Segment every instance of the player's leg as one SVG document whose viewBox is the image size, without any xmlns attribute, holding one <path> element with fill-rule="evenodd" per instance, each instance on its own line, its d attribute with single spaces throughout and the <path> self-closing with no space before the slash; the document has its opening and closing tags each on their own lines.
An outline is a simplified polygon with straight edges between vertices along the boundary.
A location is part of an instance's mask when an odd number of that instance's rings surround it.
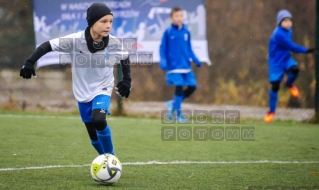
<svg viewBox="0 0 319 190">
<path fill-rule="evenodd" d="M 176 106 L 179 111 L 177 111 L 177 113 L 176 118 L 177 122 L 188 122 L 188 119 L 184 117 L 182 113 L 181 112 L 182 103 L 184 99 L 189 97 L 196 89 L 196 85 L 197 85 L 196 79 L 194 74 L 191 70 L 191 72 L 185 73 L 180 74 L 181 78 L 182 76 L 182 81 L 179 82 L 179 85 L 175 85 L 180 88 L 176 88 L 175 98 L 173 99 L 178 99 L 177 105 Z M 187 87 L 184 91 L 182 87 L 183 86 L 187 86 Z"/>
<path fill-rule="evenodd" d="M 183 100 L 191 96 L 195 91 L 197 87 L 195 86 L 187 86 L 187 87 L 183 92 Z"/>
<path fill-rule="evenodd" d="M 181 116 L 181 106 L 183 99 L 183 86 L 179 85 L 177 86 L 176 87 L 174 97 L 174 108 L 176 111 L 176 118 L 180 118 Z"/>
<path fill-rule="evenodd" d="M 274 81 L 276 82 L 271 82 L 271 90 L 269 92 L 269 111 L 264 118 L 264 121 L 267 123 L 273 122 L 272 121 L 275 114 L 278 100 L 278 92 L 280 88 L 280 81 Z"/>
<path fill-rule="evenodd" d="M 180 82 L 180 86 L 184 86 L 186 85 L 187 87 L 184 91 L 182 87 L 176 89 L 176 96 L 175 98 L 179 100 L 179 105 L 175 105 L 180 107 L 176 108 L 180 110 L 181 111 L 177 111 L 176 120 L 178 122 L 189 122 L 187 118 L 185 118 L 181 112 L 182 102 L 192 94 L 193 94 L 196 89 L 196 85 L 197 85 L 196 79 L 194 74 L 191 70 L 191 72 L 181 74 L 182 78 L 182 81 Z"/>
<path fill-rule="evenodd" d="M 174 108 L 173 101 L 174 103 L 173 99 L 171 100 L 166 101 L 167 111 L 167 116 L 169 120 L 172 120 L 173 118 Z M 166 83 L 167 85 L 171 85 L 175 84 L 173 82 L 173 78 L 172 73 L 167 73 L 166 76 Z"/>
<path fill-rule="evenodd" d="M 114 150 L 113 146 L 111 130 L 109 125 L 107 123 L 106 118 L 106 114 L 109 114 L 109 109 L 110 103 L 111 101 L 110 96 L 104 95 L 98 95 L 93 99 L 92 104 L 92 122 L 97 134 L 99 140 L 104 151 L 104 153 L 114 154 Z"/>
<path fill-rule="evenodd" d="M 174 109 L 174 100 L 173 99 L 171 100 L 166 101 L 167 110 L 168 114 L 167 112 L 167 117 L 170 121 L 171 120 L 173 119 Z"/>
<path fill-rule="evenodd" d="M 91 111 L 92 109 L 92 102 L 85 103 L 81 103 L 79 102 L 78 104 L 79 110 L 82 120 L 84 123 L 87 129 L 87 131 L 91 141 L 91 143 L 96 150 L 99 154 L 103 154 L 104 152 L 102 148 L 101 144 L 97 136 L 96 130 L 95 129 L 92 123 Z"/>
<path fill-rule="evenodd" d="M 273 113 L 275 113 L 277 105 L 278 99 L 278 92 L 280 88 L 280 81 L 275 81 L 277 82 L 271 82 L 271 89 L 269 93 L 269 105 L 270 109 L 269 111 Z"/>
<path fill-rule="evenodd" d="M 285 69 L 281 66 L 272 66 L 270 67 L 269 68 L 269 81 L 271 84 L 271 88 L 269 92 L 269 110 L 267 114 L 265 115 L 264 120 L 267 124 L 268 123 L 272 122 L 273 119 L 275 114 L 278 100 L 278 93 L 280 86 L 280 82 L 282 81 L 285 71 Z"/>
<path fill-rule="evenodd" d="M 288 77 L 286 83 L 285 81 L 285 85 L 289 88 L 290 94 L 293 98 L 298 98 L 299 96 L 299 92 L 298 88 L 294 85 L 293 84 L 295 80 L 296 80 L 299 75 L 299 71 L 300 71 L 298 66 L 297 65 L 293 65 L 289 67 L 288 72 Z"/>
<path fill-rule="evenodd" d="M 197 84 L 196 78 L 193 72 L 194 71 L 190 71 L 192 72 L 186 73 L 183 75 L 184 80 L 184 84 L 188 87 L 183 91 L 183 100 L 189 97 L 195 92 Z"/>
<path fill-rule="evenodd" d="M 91 143 L 96 150 L 100 155 L 104 153 L 101 143 L 98 138 L 97 134 L 92 122 L 89 122 L 85 123 L 85 125 L 87 129 L 89 136 L 91 140 Z"/>
<path fill-rule="evenodd" d="M 176 109 L 175 107 L 176 105 L 178 109 L 180 106 L 180 101 L 178 97 L 177 98 L 177 102 L 175 102 L 175 100 L 177 95 L 175 94 L 182 94 L 182 92 L 179 92 L 183 90 L 184 89 L 180 90 L 180 86 L 182 89 L 183 81 L 182 74 L 180 73 L 168 73 L 166 76 L 166 81 L 167 85 L 173 85 L 176 87 L 174 95 L 172 100 L 168 100 L 166 103 L 168 111 L 167 116 L 168 114 L 168 119 L 173 119 L 174 112 Z"/>
</svg>

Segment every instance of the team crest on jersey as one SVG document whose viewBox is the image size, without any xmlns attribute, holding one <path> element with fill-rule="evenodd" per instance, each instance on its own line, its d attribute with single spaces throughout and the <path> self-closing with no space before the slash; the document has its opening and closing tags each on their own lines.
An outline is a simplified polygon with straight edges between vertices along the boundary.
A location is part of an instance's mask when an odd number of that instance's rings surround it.
<svg viewBox="0 0 319 190">
<path fill-rule="evenodd" d="M 106 52 L 105 55 L 105 59 L 108 60 L 110 55 L 109 56 L 109 52 Z"/>
<path fill-rule="evenodd" d="M 188 35 L 189 34 L 185 33 L 184 36 L 185 41 L 189 40 L 188 39 Z"/>
</svg>

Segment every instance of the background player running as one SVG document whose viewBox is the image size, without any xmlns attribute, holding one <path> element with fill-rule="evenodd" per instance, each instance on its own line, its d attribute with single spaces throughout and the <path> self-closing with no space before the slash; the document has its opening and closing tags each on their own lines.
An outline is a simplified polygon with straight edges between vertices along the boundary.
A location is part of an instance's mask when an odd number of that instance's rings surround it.
<svg viewBox="0 0 319 190">
<path fill-rule="evenodd" d="M 289 88 L 290 93 L 293 98 L 299 98 L 299 91 L 297 87 L 292 83 L 297 79 L 299 72 L 298 63 L 291 57 L 291 52 L 298 53 L 310 53 L 315 51 L 315 48 L 308 49 L 305 47 L 297 44 L 292 41 L 292 16 L 290 12 L 286 10 L 280 10 L 277 15 L 277 26 L 273 32 L 269 42 L 269 56 L 268 60 L 269 68 L 269 81 L 272 85 L 271 89 L 269 93 L 269 105 L 270 109 L 268 113 L 265 115 L 264 120 L 267 124 L 268 123 L 272 122 L 276 110 L 277 104 L 279 87 L 285 73 L 289 75 L 285 82 L 285 86 Z"/>
<path fill-rule="evenodd" d="M 187 122 L 187 120 L 181 113 L 181 105 L 184 99 L 189 97 L 196 89 L 197 82 L 194 74 L 191 67 L 191 61 L 195 62 L 198 67 L 201 67 L 201 63 L 194 53 L 191 46 L 191 35 L 189 31 L 183 23 L 184 19 L 183 10 L 178 7 L 173 7 L 170 16 L 172 23 L 170 27 L 166 29 L 162 38 L 160 49 L 160 61 L 159 65 L 162 70 L 166 71 L 166 81 L 167 85 L 172 85 L 176 86 L 175 94 L 172 100 L 167 101 L 167 104 L 169 112 L 168 115 L 169 119 L 173 119 L 174 111 L 176 111 L 176 120 L 179 122 Z M 188 86 L 184 91 L 183 86 Z"/>
</svg>

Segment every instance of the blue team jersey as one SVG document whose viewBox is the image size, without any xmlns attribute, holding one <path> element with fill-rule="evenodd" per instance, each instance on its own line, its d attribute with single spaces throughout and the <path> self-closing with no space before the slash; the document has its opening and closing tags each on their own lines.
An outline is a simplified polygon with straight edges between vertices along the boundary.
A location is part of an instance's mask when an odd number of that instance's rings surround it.
<svg viewBox="0 0 319 190">
<path fill-rule="evenodd" d="M 191 69 L 191 61 L 193 61 L 200 66 L 200 62 L 194 53 L 191 46 L 191 36 L 189 31 L 184 24 L 181 28 L 180 28 L 172 24 L 164 33 L 161 43 L 160 48 L 160 67 L 164 70 L 168 71 L 178 69 Z"/>
<path fill-rule="evenodd" d="M 288 30 L 281 27 L 282 26 L 277 26 L 273 32 L 269 42 L 269 55 L 268 60 L 270 68 L 271 67 L 281 66 L 285 67 L 287 63 L 288 64 L 292 64 L 290 63 L 294 61 L 291 55 L 291 52 L 298 53 L 306 53 L 308 49 L 303 46 L 297 44 L 292 41 L 292 29 Z"/>
</svg>

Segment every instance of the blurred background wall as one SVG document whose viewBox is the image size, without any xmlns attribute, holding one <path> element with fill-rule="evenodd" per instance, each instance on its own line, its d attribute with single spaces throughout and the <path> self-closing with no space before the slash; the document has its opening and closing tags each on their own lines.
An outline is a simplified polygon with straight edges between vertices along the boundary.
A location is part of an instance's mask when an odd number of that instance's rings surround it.
<svg viewBox="0 0 319 190">
<path fill-rule="evenodd" d="M 204 64 L 202 68 L 194 68 L 198 82 L 198 89 L 195 93 L 187 102 L 205 104 L 226 105 L 242 105 L 266 107 L 268 103 L 268 92 L 269 88 L 267 59 L 269 38 L 276 25 L 276 13 L 282 9 L 289 9 L 293 16 L 293 37 L 294 41 L 307 47 L 315 47 L 315 0 L 256 0 L 252 1 L 244 0 L 206 0 L 207 35 L 209 54 L 212 63 L 211 67 Z M 48 109 L 47 105 L 65 110 L 76 103 L 72 94 L 70 67 L 60 65 L 43 67 L 37 70 L 38 79 L 26 81 L 19 77 L 19 69 L 24 62 L 35 49 L 35 43 L 33 25 L 33 15 L 32 0 L 1 0 L 0 6 L 0 107 L 8 109 Z M 155 62 L 152 67 L 144 68 L 132 68 L 133 90 L 129 99 L 124 101 L 164 101 L 171 98 L 174 88 L 165 86 L 165 74 Z M 279 99 L 279 108 L 294 107 L 313 108 L 315 91 L 315 65 L 314 54 L 308 55 L 294 55 L 300 66 L 301 72 L 296 84 L 301 91 L 300 102 L 291 101 L 288 91 L 281 88 Z"/>
</svg>

